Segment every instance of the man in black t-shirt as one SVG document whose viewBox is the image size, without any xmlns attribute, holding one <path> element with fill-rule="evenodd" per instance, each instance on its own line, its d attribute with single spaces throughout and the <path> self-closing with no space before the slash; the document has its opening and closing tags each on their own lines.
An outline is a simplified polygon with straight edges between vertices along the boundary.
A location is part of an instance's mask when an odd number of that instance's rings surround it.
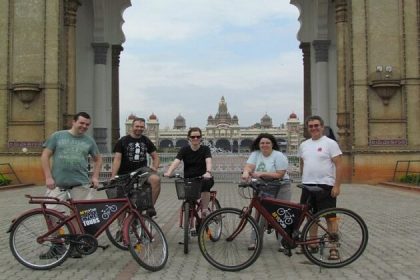
<svg viewBox="0 0 420 280">
<path fill-rule="evenodd" d="M 114 148 L 114 158 L 112 166 L 112 178 L 118 175 L 127 174 L 139 168 L 143 168 L 145 171 L 149 171 L 148 183 L 151 184 L 153 205 L 155 204 L 160 192 L 160 178 L 156 173 L 158 169 L 160 162 L 156 147 L 149 138 L 143 135 L 145 128 L 145 119 L 141 118 L 135 118 L 132 123 L 132 129 L 129 135 L 127 135 L 119 139 Z M 152 165 L 148 168 L 147 155 L 148 153 L 152 159 Z M 148 209 L 147 211 L 150 216 L 154 216 L 156 213 L 155 209 Z"/>
</svg>

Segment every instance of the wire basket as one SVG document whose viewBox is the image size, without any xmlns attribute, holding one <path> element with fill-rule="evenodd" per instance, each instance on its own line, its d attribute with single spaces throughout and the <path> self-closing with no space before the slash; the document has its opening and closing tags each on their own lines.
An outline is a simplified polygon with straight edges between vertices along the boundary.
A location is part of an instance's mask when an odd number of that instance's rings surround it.
<svg viewBox="0 0 420 280">
<path fill-rule="evenodd" d="M 268 183 L 260 186 L 260 196 L 263 197 L 267 197 L 276 198 L 279 191 L 281 185 L 280 183 L 270 182 Z"/>
<path fill-rule="evenodd" d="M 131 179 L 129 175 L 123 175 L 108 182 L 106 182 L 108 188 L 105 190 L 108 198 L 111 199 L 124 197 L 124 193 L 128 192 L 130 188 L 129 184 Z"/>
<path fill-rule="evenodd" d="M 201 192 L 202 180 L 193 180 L 183 179 L 179 179 L 175 181 L 175 182 L 177 194 L 179 200 L 196 200 L 201 197 Z"/>
<path fill-rule="evenodd" d="M 150 185 L 149 184 L 145 184 L 143 185 L 130 191 L 130 199 L 132 203 L 136 205 L 136 208 L 142 211 L 153 207 L 152 194 L 152 190 Z"/>
</svg>

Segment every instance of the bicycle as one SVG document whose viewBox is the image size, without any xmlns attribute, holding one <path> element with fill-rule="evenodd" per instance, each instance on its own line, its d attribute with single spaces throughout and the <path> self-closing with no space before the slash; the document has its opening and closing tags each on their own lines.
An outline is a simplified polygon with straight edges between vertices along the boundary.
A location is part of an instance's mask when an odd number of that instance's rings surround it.
<svg viewBox="0 0 420 280">
<path fill-rule="evenodd" d="M 168 178 L 176 178 L 175 183 L 178 199 L 183 201 L 180 209 L 179 222 L 180 228 L 183 228 L 184 233 L 183 238 L 184 254 L 188 254 L 189 250 L 189 242 L 190 236 L 196 236 L 202 222 L 202 217 L 199 213 L 201 212 L 201 188 L 202 182 L 206 179 L 201 176 L 193 178 L 183 178 L 180 174 L 176 174 Z M 218 191 L 210 191 L 210 199 L 208 209 L 208 213 L 212 213 L 216 210 L 221 208 L 220 204 L 216 197 Z M 214 238 L 218 238 L 216 233 Z"/>
<path fill-rule="evenodd" d="M 122 230 L 123 242 L 128 248 L 136 262 L 144 268 L 151 271 L 157 271 L 163 268 L 167 261 L 168 255 L 167 241 L 161 229 L 156 222 L 147 216 L 140 214 L 131 200 L 127 192 L 125 197 L 112 199 L 74 200 L 70 198 L 65 201 L 61 201 L 57 198 L 51 197 L 25 195 L 29 200 L 29 204 L 40 204 L 40 207 L 25 212 L 13 221 L 7 232 L 10 233 L 9 245 L 13 255 L 24 266 L 37 270 L 45 270 L 53 268 L 63 263 L 69 256 L 73 249 L 83 255 L 89 255 L 95 252 L 99 247 L 105 250 L 108 246 L 98 246 L 97 238 L 121 215 L 129 214 L 124 220 Z M 47 208 L 47 205 L 60 205 L 70 210 L 68 215 L 54 209 Z M 110 211 L 108 219 L 104 219 L 101 214 L 103 210 L 109 209 L 109 206 L 117 211 Z M 112 183 L 105 184 L 97 190 L 107 189 L 115 187 Z"/>
<path fill-rule="evenodd" d="M 358 258 L 366 248 L 368 240 L 368 229 L 362 218 L 353 211 L 342 208 L 334 208 L 326 209 L 314 214 L 310 212 L 312 201 L 317 192 L 322 190 L 318 187 L 311 187 L 300 185 L 311 193 L 307 203 L 303 204 L 261 196 L 262 191 L 266 183 L 252 178 L 251 182 L 238 184 L 243 196 L 250 200 L 250 204 L 241 210 L 236 208 L 223 208 L 210 214 L 204 221 L 198 235 L 200 251 L 208 262 L 217 268 L 227 271 L 237 271 L 247 268 L 256 261 L 262 251 L 262 230 L 251 215 L 253 207 L 265 218 L 267 222 L 282 238 L 282 244 L 285 249 L 284 253 L 288 256 L 292 256 L 291 249 L 301 246 L 304 254 L 311 262 L 321 267 L 332 268 L 338 268 L 350 264 Z M 256 234 L 256 246 L 254 251 L 247 250 L 250 233 L 253 229 Z M 211 238 L 214 223 L 217 231 L 221 220 L 223 224 L 221 233 L 217 232 L 217 235 L 222 235 L 216 240 Z M 338 259 L 330 260 L 327 254 L 333 250 L 337 253 Z M 287 225 L 284 220 L 284 214 L 287 210 L 288 224 L 292 218 L 293 222 Z M 330 225 L 333 220 L 338 224 L 335 228 Z M 245 196 L 245 188 L 253 193 Z M 305 219 L 307 220 L 301 232 L 300 229 Z"/>
<path fill-rule="evenodd" d="M 147 181 L 149 172 L 143 172 L 141 167 L 128 174 L 118 175 L 108 182 L 108 184 L 112 184 L 113 188 L 107 188 L 106 193 L 108 198 L 111 199 L 117 198 L 129 194 L 131 200 L 135 205 L 138 211 L 142 213 L 153 206 L 151 185 Z M 109 226 L 105 231 L 108 238 L 114 246 L 122 250 L 128 250 L 128 247 L 123 242 L 121 231 L 121 227 L 123 223 L 123 218 L 129 214 L 127 212 L 126 215 L 122 215 L 111 224 Z"/>
</svg>

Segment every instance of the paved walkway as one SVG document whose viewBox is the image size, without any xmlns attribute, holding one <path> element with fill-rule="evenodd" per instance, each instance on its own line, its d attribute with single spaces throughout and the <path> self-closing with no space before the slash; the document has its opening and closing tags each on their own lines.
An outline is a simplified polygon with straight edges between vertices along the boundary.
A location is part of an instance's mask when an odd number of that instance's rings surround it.
<svg viewBox="0 0 420 280">
<path fill-rule="evenodd" d="M 182 245 L 177 244 L 182 238 L 182 231 L 178 226 L 178 208 L 180 204 L 176 197 L 174 184 L 164 183 L 162 187 L 162 192 L 157 205 L 158 216 L 156 220 L 161 226 L 167 238 L 169 247 L 169 259 L 163 270 L 154 273 L 144 270 L 133 260 L 129 252 L 121 251 L 112 246 L 105 251 L 99 250 L 93 254 L 82 259 L 69 259 L 60 266 L 49 271 L 33 271 L 19 264 L 12 255 L 9 248 L 9 237 L 6 231 L 13 217 L 31 207 L 23 195 L 27 193 L 43 195 L 44 187 L 33 187 L 0 191 L 0 279 L 102 279 L 166 279 L 246 279 L 336 279 L 418 279 L 420 274 L 420 193 L 374 186 L 352 184 L 343 186 L 338 206 L 349 208 L 360 214 L 365 220 L 369 229 L 369 243 L 365 252 L 357 261 L 346 267 L 339 269 L 320 269 L 308 261 L 304 256 L 295 254 L 290 258 L 277 251 L 273 234 L 266 236 L 264 248 L 260 257 L 251 267 L 239 272 L 223 272 L 208 264 L 199 251 L 196 239 L 193 239 L 190 254 L 184 255 Z M 236 184 L 220 184 L 215 187 L 222 206 L 244 206 L 244 201 L 238 196 Z M 297 200 L 300 190 L 294 187 L 293 200 Z M 104 235 L 99 240 L 100 244 L 109 243 Z M 104 193 L 98 193 L 99 198 Z"/>
</svg>

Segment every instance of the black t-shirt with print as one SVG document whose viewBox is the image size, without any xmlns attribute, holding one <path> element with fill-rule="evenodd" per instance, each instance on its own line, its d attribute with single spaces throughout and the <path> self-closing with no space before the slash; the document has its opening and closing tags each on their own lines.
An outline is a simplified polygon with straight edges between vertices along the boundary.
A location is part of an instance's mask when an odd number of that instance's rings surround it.
<svg viewBox="0 0 420 280">
<path fill-rule="evenodd" d="M 151 154 L 151 153 L 156 151 L 156 147 L 149 138 L 143 135 L 139 138 L 134 138 L 129 135 L 126 135 L 118 140 L 114 148 L 113 152 L 116 153 L 117 152 L 122 154 L 121 163 L 118 173 L 118 175 L 126 174 L 135 170 L 141 167 L 147 166 L 147 154 Z"/>
</svg>

